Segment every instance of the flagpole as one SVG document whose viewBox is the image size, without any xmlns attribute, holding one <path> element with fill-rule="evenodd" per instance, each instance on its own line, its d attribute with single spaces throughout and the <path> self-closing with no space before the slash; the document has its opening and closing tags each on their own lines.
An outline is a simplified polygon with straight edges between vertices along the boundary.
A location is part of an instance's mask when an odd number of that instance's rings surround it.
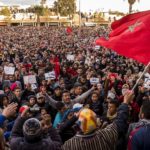
<svg viewBox="0 0 150 150">
<path fill-rule="evenodd" d="M 149 66 L 150 66 L 150 62 L 149 62 L 142 73 L 139 78 L 136 82 L 136 83 L 132 89 L 132 91 L 134 91 L 139 82 L 143 76 L 146 72 Z"/>
</svg>

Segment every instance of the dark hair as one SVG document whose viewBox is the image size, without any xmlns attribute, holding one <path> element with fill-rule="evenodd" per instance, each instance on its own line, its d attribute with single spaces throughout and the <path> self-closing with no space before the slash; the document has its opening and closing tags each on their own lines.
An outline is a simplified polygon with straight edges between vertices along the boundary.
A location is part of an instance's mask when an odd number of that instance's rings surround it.
<svg viewBox="0 0 150 150">
<path fill-rule="evenodd" d="M 74 88 L 81 87 L 82 87 L 82 84 L 77 82 L 77 83 L 74 84 Z"/>
<path fill-rule="evenodd" d="M 0 107 L 3 107 L 3 103 L 5 96 L 9 102 L 9 99 L 7 95 L 5 94 L 1 94 L 0 97 Z"/>
<path fill-rule="evenodd" d="M 6 89 L 6 88 L 10 89 L 10 86 L 7 86 L 7 85 L 3 87 L 4 92 Z"/>
<path fill-rule="evenodd" d="M 142 106 L 142 109 L 141 110 L 144 115 L 145 120 L 146 119 L 150 119 L 150 101 L 145 101 Z"/>
<path fill-rule="evenodd" d="M 49 112 L 49 108 L 47 107 L 41 107 L 40 111 L 43 110 L 44 110 L 48 113 Z"/>
<path fill-rule="evenodd" d="M 80 69 L 84 71 L 84 68 L 81 66 L 79 66 L 78 69 Z"/>
<path fill-rule="evenodd" d="M 59 112 L 65 105 L 63 102 L 57 102 L 56 104 L 56 108 Z"/>
<path fill-rule="evenodd" d="M 119 102 L 116 100 L 112 100 L 108 103 L 113 104 L 117 107 L 119 106 Z"/>
<path fill-rule="evenodd" d="M 35 95 L 31 95 L 29 96 L 28 97 L 28 101 L 32 98 L 34 98 L 36 101 L 37 99 Z"/>
<path fill-rule="evenodd" d="M 21 89 L 21 88 L 17 86 L 18 87 L 15 87 L 13 91 L 15 91 L 19 89 L 20 91 Z"/>
<path fill-rule="evenodd" d="M 62 93 L 62 95 L 65 93 L 70 93 L 68 90 L 64 90 Z"/>
<path fill-rule="evenodd" d="M 96 94 L 99 98 L 99 93 L 95 91 L 91 93 L 91 98 L 92 96 L 92 95 Z"/>
</svg>

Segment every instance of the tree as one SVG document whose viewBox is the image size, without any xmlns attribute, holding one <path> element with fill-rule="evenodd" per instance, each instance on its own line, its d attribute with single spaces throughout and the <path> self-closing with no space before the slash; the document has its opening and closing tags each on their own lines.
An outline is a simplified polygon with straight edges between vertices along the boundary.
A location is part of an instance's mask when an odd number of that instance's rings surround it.
<svg viewBox="0 0 150 150">
<path fill-rule="evenodd" d="M 135 0 L 128 0 L 129 6 L 129 13 L 132 13 L 132 8 L 133 4 L 137 1 Z M 140 0 L 138 0 L 138 1 L 139 1 Z"/>
<path fill-rule="evenodd" d="M 103 19 L 104 15 L 103 17 L 103 12 L 95 12 L 94 15 L 94 22 L 99 22 L 105 19 Z"/>
<path fill-rule="evenodd" d="M 43 9 L 43 16 L 45 16 L 47 21 L 51 19 L 48 17 L 52 14 L 49 8 L 47 7 Z"/>
<path fill-rule="evenodd" d="M 43 14 L 41 15 L 46 16 L 52 15 L 51 14 L 51 12 L 49 8 L 47 7 L 45 8 L 43 8 Z"/>
<path fill-rule="evenodd" d="M 40 26 L 40 16 L 43 16 L 43 11 L 44 7 L 42 6 L 37 6 L 39 5 L 35 6 L 34 5 L 34 10 L 37 16 L 37 25 Z"/>
<path fill-rule="evenodd" d="M 76 11 L 76 0 L 58 0 L 54 2 L 54 10 L 57 15 L 59 14 L 63 16 L 69 16 L 73 15 Z"/>
<path fill-rule="evenodd" d="M 11 15 L 10 9 L 9 11 L 8 7 L 3 8 L 0 12 L 0 14 L 8 17 Z"/>
<path fill-rule="evenodd" d="M 0 12 L 0 15 L 4 15 L 5 17 L 5 19 L 4 19 L 9 25 L 11 21 L 11 12 L 9 8 L 7 7 L 3 8 Z"/>
<path fill-rule="evenodd" d="M 50 15 L 50 11 L 47 6 L 45 9 L 43 6 L 36 5 L 38 6 L 34 6 L 34 11 L 37 16 L 37 23 L 39 27 L 40 23 L 40 16 L 47 16 L 47 17 Z"/>
</svg>

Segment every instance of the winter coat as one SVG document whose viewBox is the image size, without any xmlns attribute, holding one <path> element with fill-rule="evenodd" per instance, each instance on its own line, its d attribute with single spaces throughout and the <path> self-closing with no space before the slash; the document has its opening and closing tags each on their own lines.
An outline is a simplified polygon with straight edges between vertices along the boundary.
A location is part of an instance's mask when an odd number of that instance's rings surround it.
<svg viewBox="0 0 150 150">
<path fill-rule="evenodd" d="M 75 128 L 74 130 L 73 126 L 77 120 L 77 118 L 78 117 L 74 116 L 69 120 L 68 119 L 59 125 L 58 130 L 59 133 L 62 139 L 63 143 L 73 137 L 76 133 Z"/>
<path fill-rule="evenodd" d="M 22 129 L 23 125 L 26 120 L 25 118 L 18 117 L 14 125 L 12 132 L 10 143 L 11 150 L 61 150 L 61 145 L 60 141 L 52 140 L 52 138 L 50 136 L 45 137 L 47 138 L 42 138 L 39 140 L 35 142 L 31 142 L 33 143 L 27 141 L 23 135 L 23 133 Z M 56 131 L 54 135 L 53 133 L 53 136 L 57 136 L 57 132 Z M 53 138 L 53 140 L 54 139 L 56 138 Z M 50 132 L 49 134 L 51 134 Z"/>
</svg>

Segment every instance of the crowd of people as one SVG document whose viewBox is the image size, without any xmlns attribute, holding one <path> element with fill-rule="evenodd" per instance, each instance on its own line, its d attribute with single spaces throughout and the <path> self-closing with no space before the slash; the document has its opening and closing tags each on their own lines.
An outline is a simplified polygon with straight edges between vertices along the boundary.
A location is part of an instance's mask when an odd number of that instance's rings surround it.
<svg viewBox="0 0 150 150">
<path fill-rule="evenodd" d="M 150 112 L 149 69 L 140 81 L 134 90 L 131 90 L 144 69 L 144 65 L 133 60 L 124 57 L 109 49 L 95 45 L 95 40 L 102 36 L 107 38 L 110 31 L 110 27 L 81 27 L 83 28 L 73 27 L 68 33 L 65 27 L 1 27 L 0 30 L 0 118 L 0 150 L 84 150 L 138 150 L 150 150 L 150 144 L 149 140 L 150 136 Z"/>
</svg>

